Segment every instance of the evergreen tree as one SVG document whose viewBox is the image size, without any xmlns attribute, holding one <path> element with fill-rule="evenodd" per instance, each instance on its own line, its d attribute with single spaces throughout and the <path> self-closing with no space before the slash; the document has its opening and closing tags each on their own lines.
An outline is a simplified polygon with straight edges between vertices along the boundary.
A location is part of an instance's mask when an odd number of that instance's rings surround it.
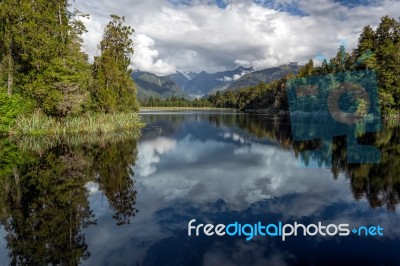
<svg viewBox="0 0 400 266">
<path fill-rule="evenodd" d="M 330 63 L 334 70 L 334 72 L 343 72 L 347 70 L 349 66 L 349 61 L 350 57 L 349 53 L 347 53 L 344 46 L 342 44 L 339 48 L 337 53 L 335 57 L 330 60 Z"/>
<path fill-rule="evenodd" d="M 358 45 L 358 46 L 355 52 L 356 53 L 357 61 L 359 65 L 358 68 L 365 69 L 375 69 L 377 64 L 376 59 L 375 53 L 376 45 L 376 35 L 373 29 L 369 25 L 365 27 L 364 27 L 362 32 L 359 38 Z"/>
<path fill-rule="evenodd" d="M 304 77 L 312 75 L 314 68 L 314 63 L 312 59 L 310 59 L 308 63 L 303 66 L 299 71 L 298 73 L 298 77 Z"/>
<path fill-rule="evenodd" d="M 130 76 L 131 70 L 128 69 L 131 63 L 131 57 L 134 53 L 133 44 L 131 37 L 134 31 L 130 26 L 124 26 L 125 19 L 115 15 L 111 15 L 111 20 L 105 28 L 102 41 L 99 46 L 101 53 L 99 57 L 95 58 L 93 69 L 95 82 L 92 91 L 93 101 L 97 109 L 107 112 L 134 110 L 138 110 L 138 104 L 136 100 L 136 89 L 133 81 Z"/>
<path fill-rule="evenodd" d="M 13 1 L 0 1 L 0 76 L 0 87 L 7 87 L 7 93 L 10 97 L 13 92 L 13 87 L 15 71 L 14 52 L 15 54 L 15 44 L 14 37 L 17 33 L 17 14 L 18 10 L 13 3 Z"/>
<path fill-rule="evenodd" d="M 0 2 L 0 20 L 1 24 L 0 37 L 1 41 L 0 54 L 0 69 L 3 74 L 0 78 L 0 86 L 7 87 L 7 92 L 9 96 L 15 91 L 21 94 L 27 99 L 31 99 L 36 102 L 36 106 L 48 114 L 58 116 L 79 113 L 84 102 L 88 84 L 90 80 L 90 70 L 86 56 L 81 51 L 81 42 L 78 29 L 82 30 L 82 24 L 77 27 L 77 23 L 71 19 L 79 13 L 68 13 L 68 5 L 66 0 L 58 0 L 52 1 L 38 0 L 30 1 L 24 0 L 14 1 L 6 0 Z"/>
<path fill-rule="evenodd" d="M 377 41 L 375 50 L 378 63 L 377 66 L 377 73 L 382 106 L 383 104 L 386 112 L 391 112 L 395 110 L 399 111 L 400 101 L 400 71 L 399 67 L 400 63 L 400 23 L 394 19 L 386 16 L 381 19 L 381 22 L 376 30 L 376 39 Z"/>
</svg>

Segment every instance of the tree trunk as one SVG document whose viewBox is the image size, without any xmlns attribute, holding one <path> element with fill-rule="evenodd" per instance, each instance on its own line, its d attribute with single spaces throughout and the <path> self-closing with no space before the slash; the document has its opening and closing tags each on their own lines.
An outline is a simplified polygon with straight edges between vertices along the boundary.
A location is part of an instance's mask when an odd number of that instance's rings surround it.
<svg viewBox="0 0 400 266">
<path fill-rule="evenodd" d="M 64 37 L 62 26 L 63 26 L 62 21 L 61 5 L 59 3 L 58 8 L 58 14 L 60 29 L 60 34 L 62 42 L 64 43 L 65 40 Z"/>
<path fill-rule="evenodd" d="M 62 25 L 62 20 L 61 11 L 61 7 L 59 3 L 58 8 L 59 8 L 58 12 L 59 18 L 59 23 L 61 27 Z"/>
<path fill-rule="evenodd" d="M 13 79 L 13 61 L 11 48 L 9 49 L 8 62 L 8 72 L 7 91 L 8 95 L 10 96 L 12 95 Z"/>
</svg>

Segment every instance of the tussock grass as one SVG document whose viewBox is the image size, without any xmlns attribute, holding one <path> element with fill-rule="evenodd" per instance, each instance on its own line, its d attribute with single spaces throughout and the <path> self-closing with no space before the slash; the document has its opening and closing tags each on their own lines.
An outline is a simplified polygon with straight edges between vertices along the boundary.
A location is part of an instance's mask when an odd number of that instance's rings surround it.
<svg viewBox="0 0 400 266">
<path fill-rule="evenodd" d="M 40 135 L 34 136 L 30 135 L 24 136 L 15 136 L 11 138 L 18 146 L 22 151 L 28 151 L 35 152 L 40 154 L 45 152 L 47 150 L 57 146 L 58 145 L 66 145 L 69 147 L 77 147 L 83 145 L 93 145 L 104 146 L 108 144 L 112 144 L 129 141 L 136 140 L 139 138 L 141 133 L 140 128 L 134 128 L 134 129 L 122 131 L 108 133 L 102 134 L 84 134 L 62 135 Z"/>
<path fill-rule="evenodd" d="M 60 119 L 47 116 L 40 112 L 36 112 L 30 115 L 22 115 L 18 117 L 14 126 L 10 130 L 10 135 L 20 135 L 24 136 L 29 135 L 33 136 L 36 135 L 58 135 L 81 134 L 102 134 L 133 129 L 142 127 L 141 119 L 138 114 L 133 112 L 129 113 L 117 113 L 107 114 L 101 113 L 87 114 L 77 117 L 69 117 Z"/>
</svg>

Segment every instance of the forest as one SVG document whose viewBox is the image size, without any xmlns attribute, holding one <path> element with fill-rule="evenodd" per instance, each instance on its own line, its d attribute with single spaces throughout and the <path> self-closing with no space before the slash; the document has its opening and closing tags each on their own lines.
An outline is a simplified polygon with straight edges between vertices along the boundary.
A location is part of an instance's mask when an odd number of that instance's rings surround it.
<svg viewBox="0 0 400 266">
<path fill-rule="evenodd" d="M 101 54 L 93 59 L 93 63 L 89 63 L 89 56 L 82 51 L 82 35 L 86 30 L 81 18 L 89 16 L 76 10 L 71 11 L 67 0 L 46 1 L 42 0 L 29 1 L 21 0 L 18 5 L 12 0 L 1 0 L 0 5 L 0 130 L 3 134 L 48 133 L 51 128 L 60 127 L 60 131 L 67 132 L 79 130 L 81 132 L 96 132 L 100 130 L 117 130 L 116 123 L 123 127 L 137 126 L 139 122 L 138 114 L 133 113 L 139 110 L 134 82 L 130 77 L 131 56 L 134 52 L 132 39 L 133 29 L 125 24 L 125 19 L 116 15 L 111 15 L 111 20 L 104 28 L 103 38 L 98 45 Z M 99 128 L 94 126 L 102 123 L 104 127 Z M 107 127 L 106 123 L 113 123 Z"/>
<path fill-rule="evenodd" d="M 205 98 L 190 100 L 183 97 L 172 96 L 172 97 L 166 99 L 162 99 L 155 97 L 149 97 L 149 98 L 142 101 L 140 103 L 142 107 L 189 107 L 198 108 L 209 107 L 213 107 L 211 103 Z"/>
<path fill-rule="evenodd" d="M 25 134 L 92 133 L 104 131 L 113 131 L 140 126 L 140 119 L 137 113 L 139 106 L 135 84 L 131 77 L 131 58 L 134 52 L 132 37 L 134 31 L 132 27 L 125 25 L 125 18 L 111 14 L 110 21 L 104 28 L 103 37 L 98 46 L 100 55 L 91 60 L 82 48 L 83 43 L 82 34 L 87 31 L 81 19 L 90 16 L 76 10 L 72 11 L 66 0 L 47 1 L 41 0 L 30 1 L 22 0 L 18 6 L 11 0 L 1 0 L 0 5 L 0 134 Z M 280 79 L 267 84 L 261 83 L 255 86 L 237 90 L 220 91 L 201 99 L 189 100 L 182 97 L 174 97 L 167 99 L 150 98 L 140 102 L 143 107 L 206 107 L 229 108 L 250 112 L 255 111 L 275 114 L 288 111 L 287 84 L 290 79 L 317 76 L 327 76 L 350 71 L 374 70 L 377 74 L 378 89 L 381 112 L 384 117 L 398 116 L 400 100 L 400 21 L 390 17 L 384 16 L 375 30 L 369 25 L 364 27 L 359 37 L 357 47 L 351 51 L 346 51 L 344 45 L 339 48 L 336 56 L 317 65 L 312 59 L 300 69 L 298 73 L 286 75 Z"/>
<path fill-rule="evenodd" d="M 267 84 L 261 83 L 256 86 L 233 91 L 218 92 L 208 97 L 208 101 L 215 107 L 220 107 L 235 108 L 242 111 L 248 111 L 261 110 L 268 113 L 278 113 L 281 111 L 288 111 L 288 101 L 286 93 L 288 79 L 301 78 L 313 76 L 326 76 L 349 71 L 370 70 L 374 70 L 377 75 L 378 90 L 381 113 L 384 117 L 398 117 L 399 113 L 400 101 L 400 20 L 386 16 L 381 18 L 380 24 L 375 30 L 369 25 L 364 27 L 358 39 L 358 46 L 350 52 L 346 51 L 344 46 L 340 46 L 335 57 L 328 60 L 324 60 L 321 65 L 316 66 L 313 60 L 311 60 L 301 68 L 297 74 L 286 75 L 279 80 Z"/>
</svg>

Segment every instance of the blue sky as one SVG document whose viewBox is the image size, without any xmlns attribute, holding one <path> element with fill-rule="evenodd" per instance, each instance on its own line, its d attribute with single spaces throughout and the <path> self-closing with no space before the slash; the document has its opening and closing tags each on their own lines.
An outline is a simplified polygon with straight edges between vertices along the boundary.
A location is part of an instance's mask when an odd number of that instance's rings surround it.
<svg viewBox="0 0 400 266">
<path fill-rule="evenodd" d="M 308 14 L 303 10 L 299 7 L 299 0 L 282 1 L 278 0 L 253 0 L 253 2 L 260 5 L 264 7 L 278 10 L 290 13 L 290 14 L 300 16 L 307 16 Z M 344 6 L 351 7 L 365 6 L 378 5 L 380 1 L 368 0 L 334 0 L 333 2 L 339 3 Z M 211 0 L 207 2 L 210 5 L 215 5 L 220 8 L 225 9 L 228 5 L 234 1 L 227 0 Z M 199 1 L 191 0 L 169 0 L 172 4 L 177 5 L 196 5 Z"/>
<path fill-rule="evenodd" d="M 91 14 L 91 18 L 84 21 L 89 32 L 84 36 L 85 50 L 92 56 L 97 54 L 97 44 L 101 38 L 104 25 L 108 22 L 110 13 L 126 16 L 126 20 L 135 30 L 135 53 L 132 68 L 165 76 L 176 71 L 200 71 L 215 72 L 234 68 L 238 66 L 252 66 L 257 69 L 275 66 L 293 61 L 304 62 L 311 58 L 333 57 L 341 42 L 345 41 L 349 49 L 354 48 L 361 30 L 365 25 L 378 26 L 381 16 L 388 15 L 397 18 L 400 10 L 400 1 L 394 0 L 238 0 L 121 0 L 117 2 L 109 0 L 77 0 L 71 4 L 83 12 Z"/>
</svg>

